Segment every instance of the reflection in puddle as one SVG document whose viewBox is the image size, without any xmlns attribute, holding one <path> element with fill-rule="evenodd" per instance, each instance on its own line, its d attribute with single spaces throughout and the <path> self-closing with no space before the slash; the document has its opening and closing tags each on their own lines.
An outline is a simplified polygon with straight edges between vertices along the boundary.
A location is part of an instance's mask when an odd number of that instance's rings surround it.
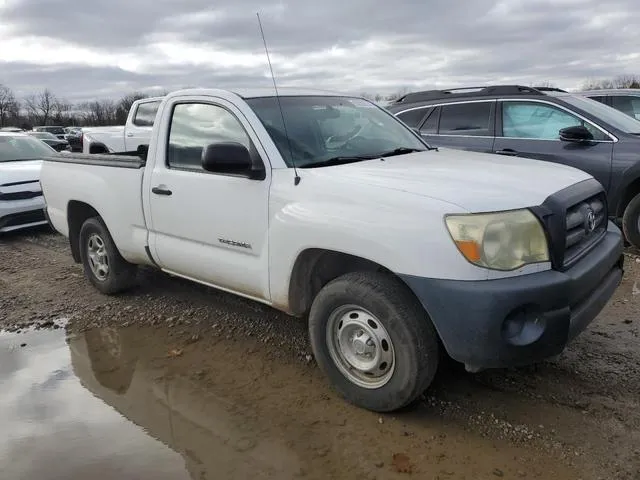
<svg viewBox="0 0 640 480">
<path fill-rule="evenodd" d="M 184 464 L 179 455 L 145 433 L 85 389 L 73 372 L 70 355 L 62 329 L 30 331 L 20 334 L 0 333 L 0 405 L 2 413 L 0 447 L 0 468 L 3 479 L 78 479 L 91 478 L 96 480 L 120 478 L 189 479 Z"/>
<path fill-rule="evenodd" d="M 351 406 L 328 391 L 324 377 L 280 362 L 270 362 L 246 345 L 196 343 L 179 346 L 182 355 L 171 355 L 177 344 L 160 329 L 131 327 L 123 329 L 97 329 L 65 338 L 62 329 L 14 334 L 0 333 L 0 407 L 2 411 L 0 450 L 0 480 L 105 479 L 201 480 L 214 479 L 290 479 L 302 476 L 308 479 L 405 478 L 392 467 L 394 455 L 400 453 L 411 460 L 417 478 L 433 478 L 441 473 L 446 478 L 491 478 L 497 468 L 508 479 L 525 470 L 546 479 L 574 478 L 564 467 L 532 450 L 489 442 L 447 424 L 431 412 L 420 410 L 397 418 L 377 415 Z"/>
<path fill-rule="evenodd" d="M 152 361 L 138 361 L 141 337 L 128 335 L 126 331 L 106 328 L 88 331 L 84 335 L 71 338 L 69 344 L 73 368 L 85 387 L 130 420 L 143 427 L 148 434 L 160 440 L 182 455 L 187 469 L 193 479 L 224 478 L 289 478 L 300 469 L 296 458 L 278 439 L 259 439 L 257 426 L 252 425 L 244 409 L 236 407 L 234 403 L 201 389 L 187 375 L 167 375 L 165 366 L 154 367 Z"/>
</svg>

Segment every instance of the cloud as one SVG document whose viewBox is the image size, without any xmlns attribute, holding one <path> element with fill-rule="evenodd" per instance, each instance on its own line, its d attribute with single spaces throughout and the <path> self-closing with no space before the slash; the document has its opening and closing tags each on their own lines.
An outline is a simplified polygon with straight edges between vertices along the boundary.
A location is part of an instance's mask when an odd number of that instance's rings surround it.
<svg viewBox="0 0 640 480">
<path fill-rule="evenodd" d="M 473 0 L 430 1 L 402 0 L 391 2 L 357 0 L 291 1 L 226 0 L 215 2 L 208 0 L 112 0 L 104 4 L 66 0 L 0 0 L 0 81 L 22 94 L 46 87 L 71 100 L 117 96 L 132 90 L 160 87 L 170 90 L 187 86 L 210 86 L 223 87 L 269 85 L 268 69 L 255 13 L 260 11 L 276 74 L 281 85 L 324 87 L 351 92 L 374 91 L 388 92 L 403 88 L 451 87 L 505 82 L 530 84 L 549 80 L 564 88 L 574 88 L 586 79 L 637 73 L 640 13 L 634 0 Z"/>
</svg>

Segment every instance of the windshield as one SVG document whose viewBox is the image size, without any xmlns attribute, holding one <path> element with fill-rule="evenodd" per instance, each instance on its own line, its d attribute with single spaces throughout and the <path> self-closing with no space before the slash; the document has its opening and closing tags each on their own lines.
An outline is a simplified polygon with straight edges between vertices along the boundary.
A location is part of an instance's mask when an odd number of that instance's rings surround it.
<svg viewBox="0 0 640 480">
<path fill-rule="evenodd" d="M 65 132 L 63 127 L 58 127 L 52 126 L 50 127 L 39 127 L 38 130 L 41 131 L 45 132 L 49 132 L 53 134 L 64 134 Z"/>
<path fill-rule="evenodd" d="M 26 136 L 8 136 L 0 135 L 0 162 L 39 159 L 54 154 L 58 153 L 46 144 L 39 140 Z"/>
<path fill-rule="evenodd" d="M 428 150 L 427 145 L 391 114 L 370 102 L 360 98 L 324 96 L 286 96 L 280 98 L 285 119 L 286 134 L 276 96 L 247 99 L 247 102 L 262 122 L 288 166 L 292 167 L 292 154 L 296 167 L 303 167 L 307 165 L 322 166 L 323 161 L 330 165 L 330 159 L 343 158 L 362 160 L 399 149 Z"/>
<path fill-rule="evenodd" d="M 30 134 L 31 135 L 38 138 L 55 139 L 57 140 L 57 137 L 54 135 L 50 133 L 46 132 L 35 132 Z"/>
<path fill-rule="evenodd" d="M 569 95 L 560 97 L 566 102 L 609 124 L 620 131 L 630 134 L 640 134 L 640 122 L 617 110 L 592 99 L 578 95 Z"/>
</svg>

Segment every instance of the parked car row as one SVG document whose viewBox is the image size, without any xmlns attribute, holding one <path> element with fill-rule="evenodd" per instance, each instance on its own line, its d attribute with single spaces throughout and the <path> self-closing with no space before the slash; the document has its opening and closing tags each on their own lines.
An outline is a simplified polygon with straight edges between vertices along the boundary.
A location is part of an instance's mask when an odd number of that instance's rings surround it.
<svg viewBox="0 0 640 480">
<path fill-rule="evenodd" d="M 311 90 L 289 90 L 276 97 L 272 90 L 179 90 L 160 100 L 146 147 L 141 143 L 135 155 L 53 153 L 43 161 L 40 181 L 51 226 L 69 239 L 73 259 L 82 265 L 87 279 L 101 293 L 114 295 L 135 285 L 137 266 L 144 265 L 261 302 L 294 316 L 308 316 L 310 341 L 316 361 L 336 389 L 354 404 L 376 411 L 391 411 L 412 403 L 432 383 L 442 351 L 471 370 L 529 364 L 559 353 L 596 318 L 621 281 L 624 263 L 622 231 L 608 218 L 627 194 L 634 154 L 624 146 L 640 123 L 598 102 L 557 92 L 515 87 L 494 87 L 474 93 L 437 92 L 409 94 L 387 110 L 362 98 Z M 573 156 L 566 163 L 525 158 L 532 141 L 561 144 Z M 602 162 L 615 165 L 608 172 L 593 170 L 606 184 L 579 166 L 597 161 L 588 153 L 599 150 Z M 442 141 L 456 148 L 433 148 Z M 612 208 L 607 189 L 616 197 Z M 466 138 L 481 144 L 464 144 Z"/>
</svg>

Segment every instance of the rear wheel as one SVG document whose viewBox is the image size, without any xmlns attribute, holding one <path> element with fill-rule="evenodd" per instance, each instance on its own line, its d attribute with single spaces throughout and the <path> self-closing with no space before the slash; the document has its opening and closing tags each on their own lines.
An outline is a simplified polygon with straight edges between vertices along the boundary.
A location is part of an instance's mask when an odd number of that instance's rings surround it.
<svg viewBox="0 0 640 480">
<path fill-rule="evenodd" d="M 422 306 L 401 281 L 387 274 L 366 272 L 346 274 L 327 284 L 316 297 L 311 308 L 309 320 L 309 333 L 313 351 L 319 366 L 339 392 L 350 402 L 367 409 L 382 412 L 397 410 L 408 405 L 418 398 L 431 383 L 437 370 L 439 358 L 437 334 Z"/>
<path fill-rule="evenodd" d="M 624 212 L 623 219 L 623 230 L 627 241 L 635 247 L 640 249 L 640 194 L 637 194 L 627 206 Z"/>
<path fill-rule="evenodd" d="M 108 230 L 100 218 L 94 217 L 86 220 L 80 229 L 80 252 L 85 274 L 91 283 L 101 292 L 107 294 L 113 294 L 129 288 L 134 285 L 137 270 L 136 266 L 126 261 L 119 253 Z"/>
</svg>

